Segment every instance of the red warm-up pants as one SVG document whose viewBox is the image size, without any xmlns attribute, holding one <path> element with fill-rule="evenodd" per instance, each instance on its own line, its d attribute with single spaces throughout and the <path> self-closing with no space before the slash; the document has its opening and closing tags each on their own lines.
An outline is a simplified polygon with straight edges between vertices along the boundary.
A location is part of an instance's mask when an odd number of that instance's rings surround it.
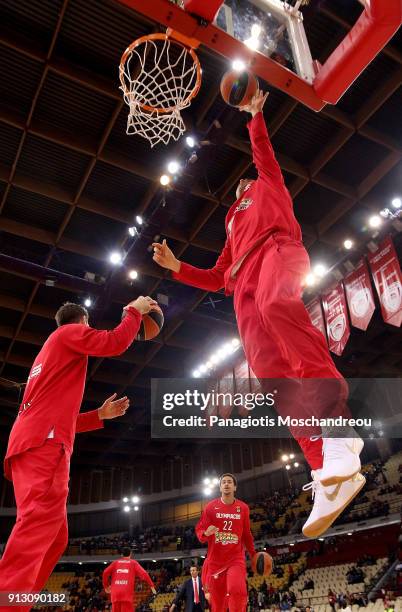
<svg viewBox="0 0 402 612">
<path fill-rule="evenodd" d="M 347 394 L 347 385 L 333 363 L 325 339 L 322 334 L 312 323 L 301 298 L 303 282 L 310 268 L 308 255 L 301 242 L 282 235 L 272 235 L 262 246 L 255 249 L 247 258 L 238 272 L 234 292 L 234 305 L 239 330 L 248 363 L 258 379 L 314 379 L 308 390 L 314 389 L 316 399 L 320 395 L 315 380 L 326 379 L 325 393 L 328 397 L 328 387 L 338 399 L 334 410 L 342 415 Z M 320 438 L 301 437 L 293 432 L 312 469 L 320 469 L 322 465 L 322 442 Z M 292 386 L 289 381 L 285 390 L 288 395 L 288 405 L 293 406 L 294 411 L 307 411 L 302 416 L 310 416 L 314 410 L 309 402 L 302 402 L 297 389 L 292 397 Z"/>
<path fill-rule="evenodd" d="M 11 469 L 17 509 L 17 520 L 8 540 L 0 565 L 0 592 L 38 592 L 42 590 L 68 543 L 68 531 L 66 505 L 68 493 L 69 467 L 69 456 L 63 445 L 52 440 L 47 440 L 41 447 L 33 448 L 11 458 Z M 30 607 L 11 607 L 14 612 L 28 611 Z M 10 610 L 10 608 L 0 606 L 0 611 Z"/>
<path fill-rule="evenodd" d="M 129 601 L 115 601 L 113 602 L 112 603 L 112 612 L 133 612 L 134 608 L 134 603 Z"/>
<path fill-rule="evenodd" d="M 247 594 L 246 575 L 246 568 L 244 563 L 236 563 L 217 575 L 209 574 L 208 579 L 208 585 L 210 596 L 210 603 L 212 612 L 226 612 L 229 608 L 229 612 L 245 612 L 248 598 Z"/>
</svg>

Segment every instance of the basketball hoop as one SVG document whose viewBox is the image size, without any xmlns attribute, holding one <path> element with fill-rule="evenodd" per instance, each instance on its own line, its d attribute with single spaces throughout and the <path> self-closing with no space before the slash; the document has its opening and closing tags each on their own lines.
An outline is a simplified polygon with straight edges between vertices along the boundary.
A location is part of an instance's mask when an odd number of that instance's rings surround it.
<svg viewBox="0 0 402 612">
<path fill-rule="evenodd" d="M 123 53 L 120 64 L 119 75 L 125 102 L 129 108 L 127 127 L 127 134 L 137 134 L 147 139 L 152 147 L 159 142 L 166 144 L 172 139 L 177 140 L 186 129 L 180 112 L 190 105 L 191 101 L 198 92 L 201 84 L 201 67 L 197 56 L 190 44 L 175 39 L 168 33 L 158 33 L 142 37 L 132 43 Z"/>
</svg>

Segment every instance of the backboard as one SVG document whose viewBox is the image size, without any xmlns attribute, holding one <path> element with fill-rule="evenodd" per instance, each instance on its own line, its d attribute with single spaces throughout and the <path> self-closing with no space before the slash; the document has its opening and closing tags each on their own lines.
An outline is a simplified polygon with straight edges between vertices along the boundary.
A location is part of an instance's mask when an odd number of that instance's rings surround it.
<svg viewBox="0 0 402 612">
<path fill-rule="evenodd" d="M 349 0 L 362 5 L 362 12 L 356 23 L 322 66 L 311 55 L 304 31 L 302 15 L 300 11 L 301 0 L 292 0 L 292 4 L 278 0 L 200 0 L 160 0 L 149 2 L 141 0 L 117 0 L 121 3 L 190 39 L 194 39 L 229 60 L 242 59 L 250 70 L 270 84 L 283 91 L 313 110 L 319 111 L 328 103 L 335 104 L 359 75 L 375 57 L 399 28 L 402 18 L 402 5 L 400 0 L 370 0 Z"/>
</svg>

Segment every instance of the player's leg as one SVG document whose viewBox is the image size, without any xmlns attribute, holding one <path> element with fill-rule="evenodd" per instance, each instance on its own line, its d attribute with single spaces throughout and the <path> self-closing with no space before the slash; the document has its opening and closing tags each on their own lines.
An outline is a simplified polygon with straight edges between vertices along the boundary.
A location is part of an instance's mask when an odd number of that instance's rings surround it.
<svg viewBox="0 0 402 612">
<path fill-rule="evenodd" d="M 228 603 L 227 590 L 226 576 L 226 572 L 223 572 L 216 576 L 212 575 L 210 576 L 209 585 L 210 600 L 209 601 L 212 612 L 227 612 Z"/>
<path fill-rule="evenodd" d="M 120 602 L 120 611 L 118 612 L 133 612 L 134 608 L 134 603 L 129 601 L 124 601 Z"/>
<path fill-rule="evenodd" d="M 320 332 L 315 329 L 301 299 L 302 280 L 307 270 L 308 258 L 307 253 L 293 242 L 287 244 L 272 245 L 266 250 L 264 264 L 265 274 L 261 273 L 256 294 L 256 301 L 263 323 L 277 339 L 278 343 L 285 341 L 290 350 L 294 350 L 302 361 L 303 377 L 315 379 L 303 381 L 304 396 L 313 398 L 311 402 L 312 410 L 317 416 L 346 415 L 346 384 L 332 362 L 325 340 Z M 322 469 L 317 456 L 313 458 L 316 463 L 312 467 L 314 503 L 312 512 L 303 529 L 304 534 L 310 537 L 315 537 L 326 530 L 360 490 L 364 484 L 364 478 L 359 475 L 360 463 L 359 454 L 361 447 L 358 440 L 330 438 L 324 440 L 324 459 Z M 324 469 L 329 476 L 341 477 L 344 483 L 341 487 L 336 480 L 335 486 L 325 487 L 320 483 Z M 308 446 L 311 440 L 304 440 L 301 445 Z M 271 271 L 268 284 L 266 269 Z"/>
<path fill-rule="evenodd" d="M 44 587 L 53 570 L 66 548 L 68 543 L 68 528 L 67 515 L 65 512 L 65 518 L 59 532 L 49 547 L 45 555 L 34 586 L 34 591 L 41 591 Z M 54 486 L 58 486 L 57 482 Z"/>
<path fill-rule="evenodd" d="M 246 610 L 248 598 L 247 594 L 246 571 L 245 566 L 235 565 L 227 570 L 226 582 L 228 595 L 229 612 L 245 612 Z"/>
<path fill-rule="evenodd" d="M 252 254 L 241 269 L 236 285 L 234 297 L 234 305 L 239 330 L 247 361 L 255 376 L 263 383 L 264 379 L 288 379 L 281 393 L 281 398 L 285 402 L 284 417 L 291 406 L 291 410 L 295 412 L 294 416 L 299 416 L 295 407 L 298 399 L 299 389 L 297 384 L 292 386 L 291 379 L 301 378 L 301 360 L 295 357 L 293 363 L 290 362 L 288 356 L 283 354 L 273 335 L 263 326 L 255 298 L 261 267 L 264 257 L 263 251 L 259 250 Z M 292 434 L 298 442 L 312 470 L 322 469 L 322 440 L 318 437 L 312 438 L 299 435 L 295 429 L 291 429 Z M 291 395 L 287 399 L 283 396 L 287 393 Z M 320 433 L 319 429 L 316 433 Z"/>
<path fill-rule="evenodd" d="M 0 563 L 0 591 L 33 591 L 49 547 L 49 542 L 55 541 L 64 525 L 68 490 L 69 460 L 62 445 L 53 445 L 46 442 L 42 447 L 31 449 L 14 457 L 11 462 L 12 473 L 17 509 L 17 520 L 8 541 Z M 62 552 L 60 543 L 59 551 Z"/>
</svg>

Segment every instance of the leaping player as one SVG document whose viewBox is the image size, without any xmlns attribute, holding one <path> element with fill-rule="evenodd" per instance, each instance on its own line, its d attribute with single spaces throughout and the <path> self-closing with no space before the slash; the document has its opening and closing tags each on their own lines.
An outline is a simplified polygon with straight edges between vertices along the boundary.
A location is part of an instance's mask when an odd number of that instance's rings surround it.
<svg viewBox="0 0 402 612">
<path fill-rule="evenodd" d="M 235 498 L 237 481 L 234 475 L 225 472 L 220 478 L 220 487 L 221 497 L 213 500 L 207 504 L 196 527 L 196 534 L 201 543 L 208 543 L 208 553 L 203 570 L 203 582 L 204 588 L 209 594 L 208 598 L 213 612 L 241 612 L 246 611 L 247 599 L 246 567 L 245 558 L 245 547 L 251 559 L 255 554 L 254 542 L 250 527 L 249 508 L 247 504 Z"/>
<path fill-rule="evenodd" d="M 225 287 L 226 294 L 234 293 L 234 305 L 239 331 L 249 366 L 259 379 L 288 379 L 288 391 L 291 380 L 321 379 L 315 387 L 315 400 L 321 403 L 321 416 L 344 416 L 347 396 L 347 384 L 333 362 L 323 335 L 313 325 L 301 298 L 304 280 L 309 272 L 309 257 L 302 243 L 302 232 L 294 214 L 292 202 L 270 142 L 262 111 L 267 95 L 259 90 L 248 106 L 241 109 L 251 113 L 252 119 L 248 124 L 254 163 L 258 172 L 258 179 L 243 178 L 238 184 L 235 201 L 227 214 L 225 223 L 227 236 L 224 248 L 213 269 L 203 270 L 178 260 L 164 241 L 153 244 L 154 252 L 153 258 L 159 265 L 172 271 L 174 279 L 204 290 L 215 291 Z M 313 509 L 302 531 L 307 537 L 317 537 L 326 531 L 344 509 L 364 486 L 365 480 L 360 473 L 361 465 L 359 456 L 364 444 L 353 429 L 345 428 L 336 432 L 339 437 L 332 437 L 335 432 L 323 429 L 319 436 L 294 434 L 312 470 Z M 295 394 L 285 402 L 295 417 L 298 410 L 314 410 L 307 402 L 299 406 Z"/>
</svg>

